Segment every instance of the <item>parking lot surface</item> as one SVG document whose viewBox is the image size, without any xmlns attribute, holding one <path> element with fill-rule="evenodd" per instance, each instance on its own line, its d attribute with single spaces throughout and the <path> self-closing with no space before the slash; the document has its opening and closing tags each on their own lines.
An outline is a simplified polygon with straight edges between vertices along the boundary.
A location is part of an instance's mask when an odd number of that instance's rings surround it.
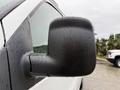
<svg viewBox="0 0 120 90">
<path fill-rule="evenodd" d="M 83 85 L 83 89 L 81 90 L 120 90 L 120 68 L 118 68 L 114 66 L 110 63 L 106 61 L 97 61 L 96 68 L 92 74 L 88 76 L 84 77 Z"/>
</svg>

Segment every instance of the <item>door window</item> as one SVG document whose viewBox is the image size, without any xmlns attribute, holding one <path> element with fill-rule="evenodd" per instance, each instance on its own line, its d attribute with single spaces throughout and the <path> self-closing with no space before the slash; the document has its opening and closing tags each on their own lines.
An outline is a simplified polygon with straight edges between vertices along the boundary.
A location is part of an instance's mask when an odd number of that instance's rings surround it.
<svg viewBox="0 0 120 90">
<path fill-rule="evenodd" d="M 49 26 L 51 22 L 55 19 L 59 17 L 63 17 L 62 16 L 57 10 L 47 3 L 45 3 L 43 4 L 37 8 L 34 12 L 30 17 L 30 22 L 32 37 L 33 46 L 34 52 L 39 53 L 47 53 L 48 37 Z"/>
<path fill-rule="evenodd" d="M 6 5 L 10 2 L 14 0 L 0 0 L 0 8 L 4 6 L 5 5 Z"/>
</svg>

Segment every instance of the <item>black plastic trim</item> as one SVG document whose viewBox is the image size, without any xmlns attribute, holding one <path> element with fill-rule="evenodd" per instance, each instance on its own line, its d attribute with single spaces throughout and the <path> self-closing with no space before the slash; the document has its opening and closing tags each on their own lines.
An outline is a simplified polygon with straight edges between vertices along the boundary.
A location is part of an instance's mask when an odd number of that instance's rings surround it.
<svg viewBox="0 0 120 90">
<path fill-rule="evenodd" d="M 80 27 L 88 29 L 92 31 L 93 31 L 93 28 L 90 21 L 87 19 L 79 17 L 64 17 L 63 20 L 60 18 L 57 19 L 51 23 L 50 28 L 52 28 L 53 31 L 55 29 L 53 28 L 65 27 L 66 26 L 71 27 L 69 26 L 76 27 Z"/>
<path fill-rule="evenodd" d="M 108 59 L 106 60 L 112 63 L 115 63 L 115 60 L 113 59 Z"/>
<path fill-rule="evenodd" d="M 63 18 L 64 16 L 63 14 L 60 9 L 59 11 L 58 8 L 57 8 L 52 4 L 49 2 L 45 2 L 47 3 L 53 7 L 55 10 L 56 8 L 56 11 L 60 13 Z"/>
</svg>

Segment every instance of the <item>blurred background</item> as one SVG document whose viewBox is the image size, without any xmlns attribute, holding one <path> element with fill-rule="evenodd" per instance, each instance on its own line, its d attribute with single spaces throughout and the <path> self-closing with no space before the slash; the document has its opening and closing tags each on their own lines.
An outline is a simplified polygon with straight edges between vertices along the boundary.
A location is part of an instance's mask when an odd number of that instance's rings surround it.
<svg viewBox="0 0 120 90">
<path fill-rule="evenodd" d="M 107 50 L 116 49 L 120 49 L 120 14 L 119 9 L 120 11 L 120 0 L 55 0 L 58 4 L 60 8 L 64 12 L 66 16 L 72 16 L 83 17 L 89 19 L 91 21 L 94 28 L 95 36 L 96 40 L 97 56 L 104 58 L 106 58 L 105 57 Z"/>
</svg>

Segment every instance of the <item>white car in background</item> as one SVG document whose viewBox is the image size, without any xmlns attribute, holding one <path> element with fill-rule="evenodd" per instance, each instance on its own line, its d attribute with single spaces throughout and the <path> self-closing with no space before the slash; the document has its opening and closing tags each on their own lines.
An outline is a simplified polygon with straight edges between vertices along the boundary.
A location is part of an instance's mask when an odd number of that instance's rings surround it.
<svg viewBox="0 0 120 90">
<path fill-rule="evenodd" d="M 106 57 L 108 61 L 112 63 L 116 66 L 120 68 L 120 50 L 116 50 L 118 49 L 114 50 L 108 50 L 107 53 Z"/>
<path fill-rule="evenodd" d="M 4 0 L 1 8 L 0 6 L 0 90 L 57 90 L 80 90 L 82 87 L 82 76 L 92 73 L 95 67 L 95 60 L 96 62 L 94 35 L 93 28 L 89 20 L 82 18 L 68 17 L 64 17 L 64 15 L 59 9 L 57 4 L 52 0 L 12 0 L 8 1 Z"/>
</svg>

